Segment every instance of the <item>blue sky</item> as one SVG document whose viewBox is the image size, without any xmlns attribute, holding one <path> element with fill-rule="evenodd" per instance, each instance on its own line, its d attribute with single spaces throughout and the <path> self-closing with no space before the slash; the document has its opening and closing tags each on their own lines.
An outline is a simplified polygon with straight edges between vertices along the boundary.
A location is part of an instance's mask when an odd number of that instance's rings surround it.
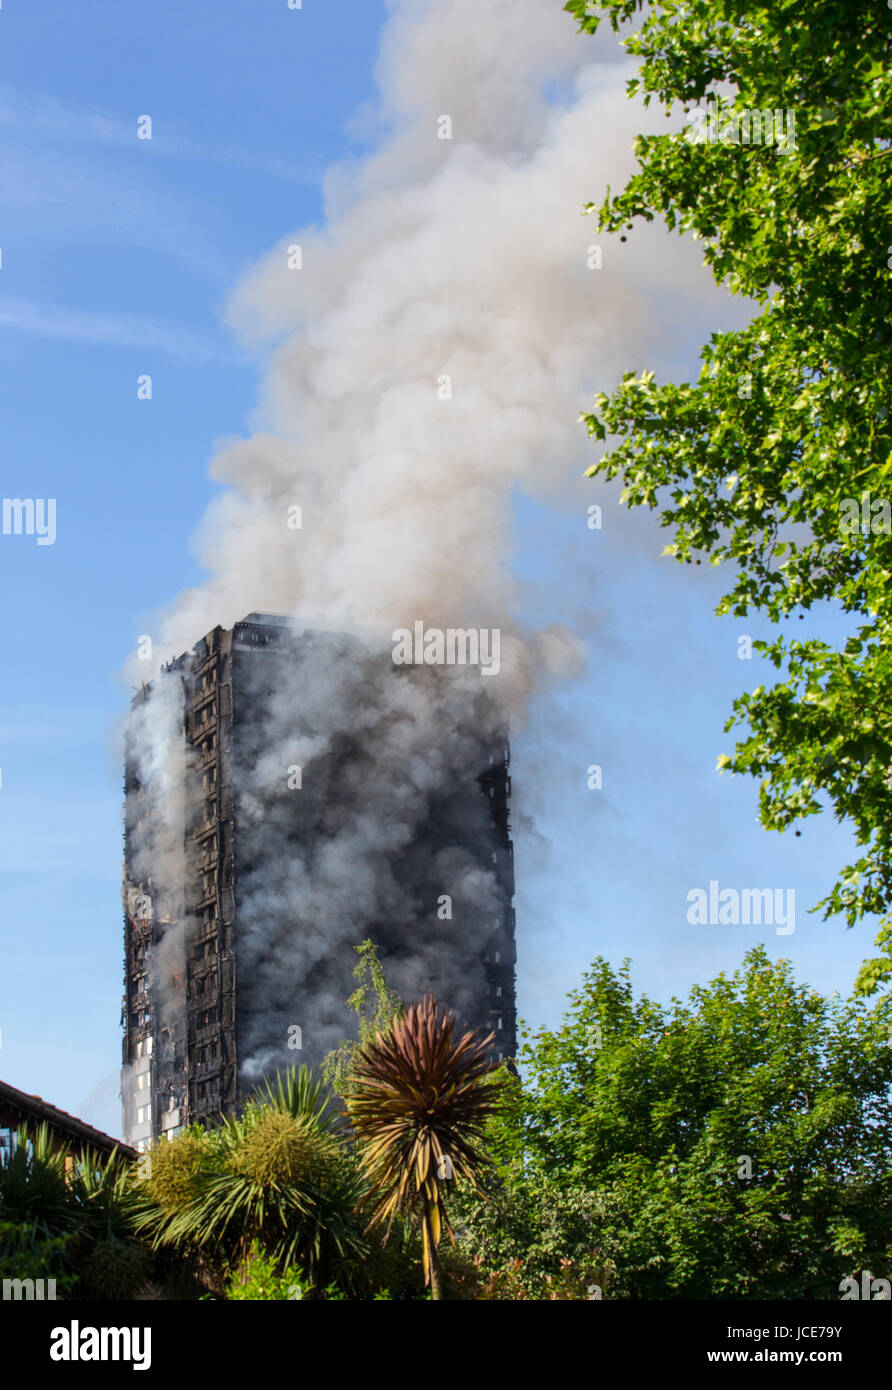
<svg viewBox="0 0 892 1390">
<path fill-rule="evenodd" d="M 334 7 L 308 0 L 299 12 L 281 3 L 157 3 L 148 9 L 96 0 L 86 9 L 52 1 L 2 10 L 0 356 L 4 497 L 56 497 L 57 540 L 42 548 L 29 536 L 0 536 L 4 634 L 0 690 L 0 1077 L 117 1133 L 122 947 L 120 894 L 121 778 L 115 742 L 130 694 L 121 669 L 157 609 L 203 576 L 191 537 L 216 488 L 206 469 L 220 441 L 250 432 L 263 366 L 224 326 L 224 307 L 239 278 L 296 226 L 322 222 L 322 176 L 332 162 L 359 155 L 376 137 L 373 68 L 385 12 L 374 0 Z M 584 675 L 539 696 L 514 740 L 519 1007 L 526 1019 L 556 1023 L 568 991 L 597 952 L 617 963 L 631 955 L 635 985 L 662 999 L 735 964 L 760 939 L 821 990 L 848 990 L 873 933 L 806 915 L 851 849 L 849 836 L 826 817 L 808 822 L 801 837 L 769 835 L 756 824 L 756 785 L 715 774 L 715 757 L 730 746 L 721 729 L 735 694 L 763 680 L 758 663 L 737 660 L 737 635 L 766 635 L 758 625 L 713 617 L 721 576 L 657 559 L 665 538 L 650 516 L 619 517 L 615 492 L 595 493 L 574 465 L 558 498 L 518 493 L 514 510 L 514 565 L 528 622 L 568 621 L 590 644 Z M 725 885 L 794 888 L 797 930 L 783 939 L 753 927 L 692 927 L 686 921 L 686 892 L 715 878 Z M 714 324 L 701 303 L 680 318 L 668 284 L 651 290 L 655 359 L 690 377 L 698 343 Z M 798 625 L 800 633 L 835 635 L 839 621 L 824 614 Z M 606 505 L 603 530 L 588 530 L 585 506 L 596 497 Z M 153 140 L 136 140 L 137 117 L 152 114 Z M 136 378 L 152 375 L 152 402 L 137 399 Z M 603 766 L 602 790 L 587 789 L 586 769 Z M 602 190 L 579 187 L 579 204 Z"/>
</svg>

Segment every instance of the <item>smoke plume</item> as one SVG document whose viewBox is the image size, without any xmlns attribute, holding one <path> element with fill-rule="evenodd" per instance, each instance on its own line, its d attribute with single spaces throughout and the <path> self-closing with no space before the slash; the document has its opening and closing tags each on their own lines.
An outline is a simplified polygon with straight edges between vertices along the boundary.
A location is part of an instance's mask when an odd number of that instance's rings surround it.
<svg viewBox="0 0 892 1390">
<path fill-rule="evenodd" d="M 469 961 L 480 920 L 501 909 L 499 881 L 467 849 L 472 827 L 449 824 L 450 791 L 480 772 L 480 759 L 509 719 L 516 728 L 534 689 L 577 668 L 582 646 L 568 629 L 525 627 L 512 574 L 512 504 L 519 492 L 555 488 L 581 468 L 587 447 L 577 416 L 594 388 L 614 383 L 618 365 L 635 361 L 652 326 L 639 281 L 642 263 L 592 256 L 593 226 L 579 215 L 583 201 L 625 181 L 641 116 L 623 96 L 629 69 L 611 57 L 612 42 L 582 37 L 560 6 L 536 0 L 393 0 L 378 65 L 379 101 L 356 118 L 355 134 L 375 139 L 373 152 L 335 167 L 326 179 L 324 225 L 294 228 L 239 284 L 227 312 L 232 328 L 266 357 L 256 432 L 221 449 L 210 468 L 223 490 L 202 521 L 198 540 L 209 578 L 162 614 L 156 646 L 167 660 L 218 624 L 227 628 L 253 610 L 290 615 L 297 629 L 350 632 L 354 643 L 316 654 L 299 678 L 276 686 L 254 746 L 244 751 L 237 797 L 254 867 L 240 878 L 240 929 L 267 1012 L 243 1064 L 247 1077 L 271 1064 L 263 1036 L 283 1037 L 295 985 L 362 939 L 369 922 L 414 931 L 417 950 L 392 983 L 411 996 L 431 976 L 440 951 L 429 902 L 418 902 L 417 879 L 393 868 L 407 863 L 423 827 L 436 821 L 440 842 L 420 881 L 440 883 L 459 905 L 453 932 L 466 932 Z M 418 620 L 434 627 L 500 629 L 502 670 L 492 681 L 468 670 L 441 680 L 395 678 L 388 633 Z M 282 863 L 274 803 L 290 764 L 302 766 L 307 814 L 324 833 L 315 848 Z M 323 795 L 339 747 L 362 744 L 362 759 Z M 326 1021 L 331 980 L 319 976 L 319 1029 L 339 1033 Z M 169 720 L 161 700 L 154 757 L 163 766 Z M 469 964 L 445 982 L 450 1004 L 462 1000 Z"/>
</svg>

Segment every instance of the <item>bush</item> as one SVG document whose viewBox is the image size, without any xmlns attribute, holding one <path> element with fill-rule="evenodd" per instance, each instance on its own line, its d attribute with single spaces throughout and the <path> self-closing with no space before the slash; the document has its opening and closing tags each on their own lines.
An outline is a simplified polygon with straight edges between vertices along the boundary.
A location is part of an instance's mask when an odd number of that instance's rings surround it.
<svg viewBox="0 0 892 1390">
<path fill-rule="evenodd" d="M 385 1244 L 383 1228 L 376 1226 L 365 1234 L 366 1250 L 361 1260 L 349 1262 L 345 1270 L 347 1284 L 360 1299 L 399 1301 L 421 1299 L 425 1297 L 420 1240 L 416 1232 L 397 1219 L 394 1223 L 389 1240 Z"/>
<path fill-rule="evenodd" d="M 589 1285 L 600 1287 L 603 1297 L 614 1280 L 622 1248 L 618 1230 L 620 1211 L 605 1195 L 567 1186 L 529 1170 L 510 1168 L 503 1180 L 490 1184 L 487 1192 L 456 1191 L 462 1213 L 455 1223 L 457 1249 L 454 1278 L 459 1297 L 545 1299 L 589 1297 Z"/>
<path fill-rule="evenodd" d="M 77 1278 L 72 1269 L 72 1246 L 77 1239 L 76 1231 L 52 1234 L 40 1231 L 36 1223 L 0 1220 L 0 1279 L 54 1279 L 56 1283 L 56 1297 L 61 1298 L 72 1296 L 76 1290 Z"/>
<path fill-rule="evenodd" d="M 215 1130 L 192 1130 L 152 1150 L 151 1177 L 143 1184 L 136 1224 L 156 1245 L 205 1254 L 229 1271 L 243 1266 L 255 1241 L 280 1270 L 298 1263 L 318 1285 L 344 1271 L 346 1262 L 362 1255 L 366 1246 L 354 1210 L 363 1186 L 353 1159 L 338 1137 L 323 1094 L 305 1067 L 281 1076 L 250 1101 L 240 1117 L 227 1116 Z"/>
<path fill-rule="evenodd" d="M 80 1270 L 79 1296 L 99 1300 L 132 1299 L 151 1279 L 154 1271 L 151 1252 L 141 1244 L 112 1237 L 95 1243 Z"/>
<path fill-rule="evenodd" d="M 254 1241 L 247 1258 L 232 1274 L 226 1286 L 226 1299 L 234 1300 L 292 1301 L 310 1299 L 316 1300 L 345 1301 L 347 1295 L 333 1283 L 321 1289 L 313 1285 L 299 1266 L 289 1266 L 279 1273 L 275 1260 L 264 1254 L 259 1242 Z"/>
<path fill-rule="evenodd" d="M 225 1297 L 230 1300 L 262 1300 L 287 1301 L 302 1296 L 304 1280 L 292 1269 L 278 1274 L 275 1260 L 265 1254 L 258 1242 L 253 1242 L 247 1259 L 233 1271 L 226 1285 Z"/>
<path fill-rule="evenodd" d="M 73 1156 L 56 1148 L 46 1125 L 18 1132 L 14 1150 L 0 1159 L 0 1273 L 3 1277 L 56 1279 L 56 1297 L 129 1298 L 152 1276 L 152 1253 L 133 1238 L 132 1220 L 135 1202 L 131 1165 L 118 1154 L 101 1155 L 87 1148 Z"/>
</svg>

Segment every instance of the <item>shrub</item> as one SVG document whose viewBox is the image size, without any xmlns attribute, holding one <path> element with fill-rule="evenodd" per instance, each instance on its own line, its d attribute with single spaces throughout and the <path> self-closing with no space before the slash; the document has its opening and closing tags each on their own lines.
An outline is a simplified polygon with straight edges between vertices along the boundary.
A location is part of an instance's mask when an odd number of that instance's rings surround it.
<svg viewBox="0 0 892 1390">
<path fill-rule="evenodd" d="M 42 1232 L 34 1222 L 8 1221 L 0 1220 L 0 1279 L 54 1279 L 56 1283 L 56 1296 L 60 1298 L 71 1296 L 76 1290 L 77 1278 L 72 1268 L 72 1246 L 78 1237 L 75 1231 L 53 1234 Z"/>
<path fill-rule="evenodd" d="M 215 1130 L 190 1132 L 154 1150 L 151 1176 L 145 1184 L 136 1225 L 158 1245 L 204 1253 L 231 1270 L 243 1264 L 254 1241 L 279 1269 L 297 1263 L 318 1283 L 364 1252 L 365 1245 L 354 1209 L 363 1188 L 354 1161 L 337 1137 L 334 1120 L 327 1112 L 327 1100 L 305 1067 L 266 1085 L 248 1104 L 242 1116 L 227 1116 Z"/>
<path fill-rule="evenodd" d="M 144 1195 L 166 1213 L 173 1214 L 198 1193 L 201 1176 L 212 1168 L 212 1154 L 203 1130 L 196 1126 L 182 1133 L 173 1141 L 162 1140 L 155 1144 L 149 1152 L 149 1176 L 141 1182 Z"/>
<path fill-rule="evenodd" d="M 247 1258 L 232 1274 L 226 1286 L 226 1299 L 233 1300 L 295 1301 L 309 1299 L 315 1300 L 344 1301 L 347 1295 L 333 1283 L 322 1288 L 315 1286 L 298 1265 L 289 1266 L 280 1272 L 274 1259 L 264 1253 L 258 1241 L 251 1244 Z"/>
<path fill-rule="evenodd" d="M 79 1296 L 99 1300 L 132 1299 L 149 1281 L 154 1273 L 151 1252 L 139 1243 L 114 1237 L 95 1243 L 80 1269 Z"/>
</svg>

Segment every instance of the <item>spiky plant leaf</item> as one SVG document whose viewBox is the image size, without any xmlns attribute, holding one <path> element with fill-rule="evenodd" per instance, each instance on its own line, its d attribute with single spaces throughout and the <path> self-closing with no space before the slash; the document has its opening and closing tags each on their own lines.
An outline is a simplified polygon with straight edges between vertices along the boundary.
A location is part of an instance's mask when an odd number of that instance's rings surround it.
<svg viewBox="0 0 892 1390">
<path fill-rule="evenodd" d="M 397 1212 L 412 1213 L 420 1220 L 425 1281 L 434 1283 L 434 1297 L 439 1297 L 437 1252 L 443 1224 L 452 1236 L 446 1207 L 444 1183 L 461 1176 L 475 1188 L 485 1160 L 479 1146 L 485 1121 L 498 1108 L 501 1086 L 491 1078 L 495 1068 L 490 1051 L 494 1036 L 467 1030 L 455 1039 L 455 1014 L 441 1010 L 431 992 L 360 1049 L 344 1103 L 360 1148 L 360 1163 L 371 1184 L 363 1202 L 374 1205 L 369 1226 L 386 1221 L 388 1235 Z"/>
</svg>

